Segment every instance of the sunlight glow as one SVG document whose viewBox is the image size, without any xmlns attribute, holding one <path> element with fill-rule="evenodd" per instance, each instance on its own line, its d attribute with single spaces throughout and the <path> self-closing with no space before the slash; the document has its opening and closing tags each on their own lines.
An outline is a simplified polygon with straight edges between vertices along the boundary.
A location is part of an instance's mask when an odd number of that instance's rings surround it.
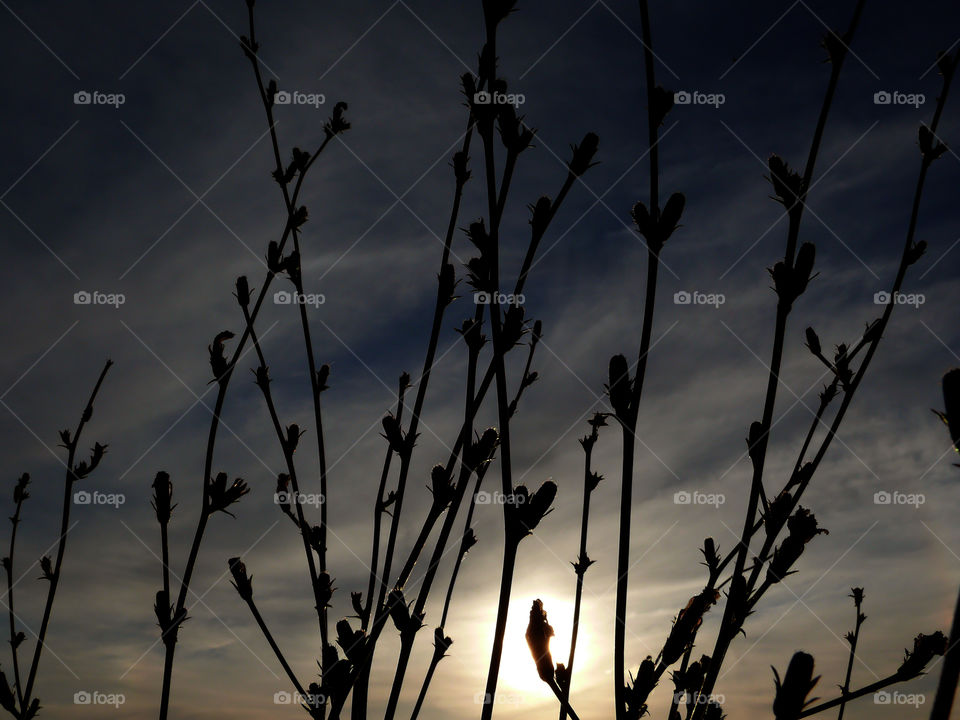
<svg viewBox="0 0 960 720">
<path fill-rule="evenodd" d="M 519 596 L 513 599 L 508 619 L 501 667 L 498 697 L 501 691 L 553 698 L 553 693 L 539 677 L 525 638 L 531 604 L 536 597 Z M 561 600 L 549 595 L 539 594 L 539 598 L 543 601 L 548 618 L 556 633 L 551 641 L 550 648 L 554 663 L 567 663 L 572 630 L 573 600 Z M 584 668 L 590 661 L 590 636 L 582 613 L 581 618 L 574 671 Z"/>
</svg>

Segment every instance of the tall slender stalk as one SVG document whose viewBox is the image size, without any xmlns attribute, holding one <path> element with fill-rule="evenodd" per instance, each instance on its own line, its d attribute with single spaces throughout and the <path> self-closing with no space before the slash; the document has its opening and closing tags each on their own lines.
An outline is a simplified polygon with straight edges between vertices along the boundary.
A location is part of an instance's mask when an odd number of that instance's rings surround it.
<svg viewBox="0 0 960 720">
<path fill-rule="evenodd" d="M 591 471 L 592 452 L 599 436 L 599 427 L 606 425 L 603 414 L 597 413 L 590 422 L 592 432 L 580 440 L 584 453 L 584 482 L 579 549 L 577 560 L 572 564 L 577 578 L 575 594 L 570 647 L 566 670 L 566 682 L 561 685 L 561 705 L 559 720 L 566 720 L 573 676 L 575 656 L 579 631 L 583 587 L 585 573 L 593 563 L 587 553 L 587 541 L 589 525 L 591 495 L 601 478 Z"/>
<path fill-rule="evenodd" d="M 866 618 L 862 612 L 863 592 L 863 588 L 853 588 L 851 596 L 854 600 L 856 617 L 854 631 L 847 634 L 847 639 L 850 645 L 850 649 L 844 682 L 841 687 L 841 693 L 843 697 L 849 694 L 853 666 L 856 655 L 856 651 L 861 627 Z M 847 702 L 843 702 L 840 706 L 838 720 L 842 720 Z"/>
<path fill-rule="evenodd" d="M 102 456 L 104 446 L 95 446 L 94 456 L 90 462 L 76 462 L 77 447 L 85 425 L 92 417 L 94 403 L 109 369 L 113 364 L 111 360 L 107 360 L 95 384 L 72 436 L 66 430 L 61 434 L 68 454 L 66 468 L 61 516 L 60 534 L 57 545 L 57 552 L 52 572 L 46 577 L 50 584 L 48 589 L 36 645 L 23 693 L 21 710 L 28 713 L 31 709 L 32 693 L 37 675 L 58 585 L 60 580 L 68 533 L 74 483 L 85 476 L 99 463 L 97 448 L 101 448 L 98 454 Z"/>
<path fill-rule="evenodd" d="M 790 175 L 785 166 L 771 166 L 771 179 L 775 185 L 785 186 L 787 191 L 782 198 L 789 216 L 789 225 L 783 265 L 787 273 L 795 273 L 800 266 L 796 253 L 801 219 L 830 110 L 844 62 L 866 0 L 858 0 L 846 33 L 841 39 L 831 32 L 828 36 L 827 47 L 832 68 L 799 187 L 794 186 L 785 175 Z M 732 578 L 736 580 L 743 577 L 758 506 L 762 502 L 766 510 L 767 501 L 763 488 L 763 474 L 779 380 L 787 321 L 795 297 L 779 294 L 766 393 L 759 427 L 750 436 L 750 452 L 753 468 L 749 498 Z M 693 717 L 699 720 L 705 714 L 707 703 L 699 702 L 700 697 L 710 697 L 730 643 L 739 631 L 734 620 L 735 607 L 728 597 L 709 668 Z"/>
<path fill-rule="evenodd" d="M 660 245 L 648 238 L 647 276 L 638 364 L 636 374 L 630 392 L 629 407 L 618 413 L 622 428 L 621 485 L 614 636 L 614 679 L 615 718 L 622 718 L 626 711 L 626 684 L 625 653 L 626 607 L 628 598 L 635 442 L 639 405 L 641 399 L 652 333 L 659 263 Z M 644 66 L 647 102 L 649 173 L 649 212 L 653 223 L 660 223 L 659 191 L 659 127 L 663 116 L 658 117 L 658 105 L 648 4 L 647 0 L 640 0 L 641 32 L 644 49 Z M 611 383 L 626 380 L 626 378 L 611 378 Z"/>
</svg>

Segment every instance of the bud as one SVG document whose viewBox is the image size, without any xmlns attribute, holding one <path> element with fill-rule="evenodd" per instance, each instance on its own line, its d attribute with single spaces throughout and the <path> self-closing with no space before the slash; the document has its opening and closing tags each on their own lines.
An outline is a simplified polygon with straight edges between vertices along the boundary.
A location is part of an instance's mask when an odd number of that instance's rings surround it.
<svg viewBox="0 0 960 720">
<path fill-rule="evenodd" d="M 344 113 L 349 108 L 346 102 L 340 101 L 335 104 L 332 116 L 324 126 L 325 133 L 328 138 L 335 136 L 350 129 L 351 125 L 345 118 Z"/>
<path fill-rule="evenodd" d="M 447 507 L 453 499 L 455 489 L 448 474 L 443 464 L 437 464 L 432 468 L 431 475 L 431 484 L 430 489 L 433 496 L 433 506 L 435 510 L 441 511 Z"/>
<path fill-rule="evenodd" d="M 173 489 L 169 474 L 163 471 L 158 472 L 152 485 L 154 491 L 154 495 L 151 504 L 155 511 L 158 522 L 162 525 L 166 525 L 169 521 L 172 510 L 176 505 L 171 505 Z"/>
<path fill-rule="evenodd" d="M 555 634 L 554 629 L 550 626 L 541 600 L 537 599 L 533 601 L 529 616 L 528 626 L 525 635 L 529 649 L 536 665 L 539 677 L 545 682 L 550 683 L 554 681 L 555 670 L 549 646 L 550 640 Z"/>
<path fill-rule="evenodd" d="M 235 557 L 228 560 L 228 565 L 233 578 L 232 584 L 237 591 L 241 598 L 248 602 L 252 601 L 252 579 L 247 573 L 246 566 L 239 557 Z"/>
<path fill-rule="evenodd" d="M 773 705 L 773 710 L 776 720 L 797 720 L 808 702 L 806 698 L 809 693 L 818 682 L 820 676 L 813 678 L 814 666 L 814 660 L 812 656 L 803 652 L 796 652 L 791 660 L 782 683 L 775 667 L 773 670 L 775 677 L 776 696 Z"/>
<path fill-rule="evenodd" d="M 322 392 L 328 389 L 327 380 L 329 379 L 330 367 L 328 364 L 323 364 L 317 371 L 317 391 Z"/>
<path fill-rule="evenodd" d="M 668 200 L 661 212 L 658 225 L 658 235 L 661 243 L 664 243 L 673 233 L 676 230 L 685 205 L 685 196 L 681 193 L 673 193 Z"/>
<path fill-rule="evenodd" d="M 812 327 L 808 327 L 805 332 L 806 338 L 806 345 L 815 356 L 819 356 L 822 354 L 822 350 L 819 338 Z"/>
<path fill-rule="evenodd" d="M 598 149 L 599 139 L 597 135 L 591 132 L 586 134 L 580 144 L 572 146 L 573 154 L 572 158 L 568 166 L 570 172 L 579 177 L 595 164 L 592 161 Z"/>
<path fill-rule="evenodd" d="M 250 297 L 250 291 L 247 278 L 246 276 L 239 276 L 236 281 L 236 297 L 240 306 L 243 308 L 249 307 Z"/>
<path fill-rule="evenodd" d="M 406 449 L 407 443 L 400 425 L 395 416 L 388 414 L 382 419 L 382 426 L 384 430 L 384 435 L 393 451 L 402 456 Z"/>
<path fill-rule="evenodd" d="M 930 635 L 918 634 L 914 640 L 913 651 L 906 650 L 903 663 L 898 669 L 898 674 L 906 678 L 911 678 L 919 675 L 932 660 L 934 656 L 943 656 L 947 650 L 948 640 L 942 632 L 938 631 Z"/>
<path fill-rule="evenodd" d="M 657 684 L 656 667 L 651 657 L 647 656 L 640 666 L 636 678 L 631 677 L 632 683 L 626 685 L 626 720 L 638 720 L 644 716 L 647 710 L 646 701 L 649 695 Z"/>
<path fill-rule="evenodd" d="M 550 197 L 545 196 L 541 196 L 535 204 L 529 206 L 532 214 L 530 221 L 532 228 L 532 233 L 534 237 L 542 237 L 545 233 L 551 218 L 553 210 Z"/>
</svg>

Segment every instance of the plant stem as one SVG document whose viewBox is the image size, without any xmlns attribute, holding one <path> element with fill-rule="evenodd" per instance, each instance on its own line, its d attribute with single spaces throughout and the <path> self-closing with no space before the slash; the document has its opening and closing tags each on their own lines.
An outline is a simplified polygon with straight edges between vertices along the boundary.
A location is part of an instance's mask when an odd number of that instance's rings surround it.
<svg viewBox="0 0 960 720">
<path fill-rule="evenodd" d="M 558 720 L 566 720 L 573 674 L 576 647 L 578 639 L 584 576 L 589 566 L 587 551 L 590 503 L 593 486 L 591 467 L 592 450 L 598 436 L 598 430 L 595 425 L 591 435 L 582 440 L 584 451 L 584 492 L 583 496 L 579 552 L 577 561 L 574 565 L 577 578 L 570 645 L 567 667 L 568 681 L 566 685 L 562 690 L 561 708 Z"/>
<path fill-rule="evenodd" d="M 17 503 L 14 515 L 10 518 L 12 525 L 10 544 L 6 569 L 8 590 L 7 591 L 7 601 L 9 620 L 10 642 L 12 650 L 12 659 L 14 671 L 16 693 L 21 712 L 25 710 L 19 667 L 18 648 L 16 641 L 14 601 L 13 589 L 13 566 L 16 537 L 23 503 L 25 499 L 25 489 Z"/>
<path fill-rule="evenodd" d="M 52 611 L 54 600 L 58 586 L 66 547 L 66 537 L 70 529 L 69 520 L 72 501 L 72 490 L 77 478 L 74 472 L 76 452 L 82 432 L 93 411 L 93 405 L 106 375 L 113 363 L 107 360 L 96 382 L 71 440 L 67 445 L 68 455 L 64 485 L 64 492 L 61 516 L 61 527 L 56 558 L 45 604 L 36 646 L 24 691 L 21 706 L 22 710 L 28 708 L 32 699 L 31 695 L 38 671 L 39 663 Z"/>
<path fill-rule="evenodd" d="M 792 303 L 785 303 L 780 299 L 777 306 L 773 348 L 763 409 L 759 437 L 751 451 L 753 462 L 753 470 L 750 494 L 733 575 L 734 579 L 743 575 L 754 526 L 756 512 L 760 501 L 767 505 L 763 489 L 763 473 L 779 379 L 787 320 Z M 846 53 L 842 52 L 838 57 L 831 57 L 831 72 L 802 177 L 800 195 L 788 209 L 790 222 L 784 259 L 785 265 L 792 270 L 807 191 L 811 182 L 815 165 L 833 98 L 835 94 Z M 739 631 L 739 627 L 733 627 L 733 605 L 727 600 L 711 661 L 694 714 L 694 718 L 703 718 L 707 704 L 698 702 L 700 697 L 711 694 L 730 643 Z M 843 38 L 844 46 L 850 46 L 865 0 L 858 0 L 848 29 Z"/>
<path fill-rule="evenodd" d="M 908 681 L 917 676 L 904 676 L 898 673 L 895 673 L 889 676 L 857 690 L 846 694 L 829 701 L 806 709 L 801 712 L 798 718 L 803 718 L 818 714 L 827 710 L 845 703 L 876 692 L 896 683 Z"/>
<path fill-rule="evenodd" d="M 856 616 L 855 629 L 852 637 L 850 641 L 850 651 L 845 675 L 845 679 L 841 689 L 841 694 L 844 698 L 849 695 L 849 691 L 854 660 L 856 656 L 856 650 L 860 632 L 864 617 L 861 612 L 861 604 L 857 598 L 855 598 L 855 608 Z M 838 720 L 843 720 L 846 704 L 846 700 L 840 704 Z"/>
<path fill-rule="evenodd" d="M 948 720 L 950 715 L 958 682 L 960 678 L 960 652 L 958 648 L 960 644 L 960 595 L 958 595 L 953 618 L 948 647 L 945 657 L 943 670 L 938 685 L 931 713 L 930 720 Z"/>
<path fill-rule="evenodd" d="M 652 333 L 659 262 L 659 247 L 651 244 L 648 248 L 647 280 L 637 373 L 632 388 L 629 417 L 623 419 L 623 434 L 621 490 L 618 547 L 617 584 L 614 636 L 614 680 L 615 718 L 622 718 L 626 712 L 625 657 L 626 607 L 628 599 L 632 508 L 633 472 L 637 421 Z M 648 150 L 650 161 L 650 178 L 649 211 L 655 220 L 659 219 L 659 197 L 658 122 L 654 115 L 655 77 L 648 0 L 640 0 L 641 30 L 644 49 L 644 64 L 647 100 Z"/>
</svg>

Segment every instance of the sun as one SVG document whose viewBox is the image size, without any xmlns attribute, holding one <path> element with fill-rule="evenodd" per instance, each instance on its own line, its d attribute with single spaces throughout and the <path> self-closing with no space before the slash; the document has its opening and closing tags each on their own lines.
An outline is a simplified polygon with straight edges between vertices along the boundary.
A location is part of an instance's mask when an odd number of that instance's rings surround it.
<svg viewBox="0 0 960 720">
<path fill-rule="evenodd" d="M 573 615 L 573 602 L 548 595 L 540 594 L 535 596 L 515 596 L 511 603 L 501 664 L 498 695 L 512 692 L 532 699 L 539 696 L 553 698 L 552 692 L 539 677 L 525 638 L 531 603 L 537 598 L 541 599 L 548 616 L 548 621 L 555 631 L 555 636 L 551 639 L 550 648 L 554 663 L 567 663 L 569 654 Z M 590 660 L 590 642 L 589 631 L 581 614 L 574 672 L 585 667 Z"/>
</svg>

